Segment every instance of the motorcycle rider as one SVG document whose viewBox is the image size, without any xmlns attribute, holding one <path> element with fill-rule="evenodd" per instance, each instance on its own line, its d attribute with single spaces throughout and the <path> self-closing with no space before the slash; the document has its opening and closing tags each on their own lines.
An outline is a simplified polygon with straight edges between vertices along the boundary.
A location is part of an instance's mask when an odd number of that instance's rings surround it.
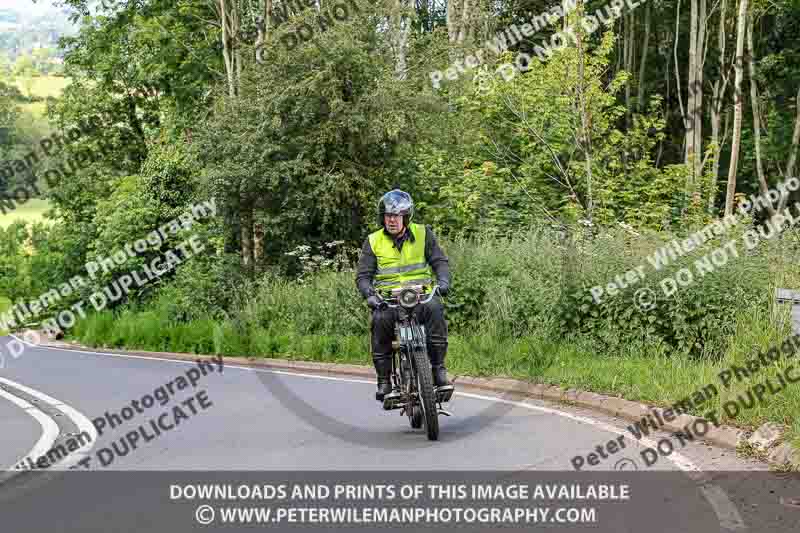
<svg viewBox="0 0 800 533">
<path fill-rule="evenodd" d="M 382 228 L 370 234 L 364 242 L 357 270 L 356 285 L 372 310 L 372 354 L 377 377 L 376 399 L 382 401 L 385 395 L 391 393 L 392 346 L 397 309 L 386 308 L 382 298 L 376 293 L 376 287 L 381 290 L 399 287 L 408 282 L 432 282 L 431 270 L 435 273 L 441 296 L 448 294 L 451 280 L 448 259 L 440 247 L 430 227 L 410 222 L 414 214 L 414 205 L 410 194 L 395 188 L 383 195 L 378 205 L 378 223 Z M 448 347 L 447 328 L 442 301 L 437 295 L 431 301 L 416 308 L 417 317 L 428 333 L 428 352 L 433 372 L 434 385 L 438 387 L 449 385 L 444 364 Z"/>
</svg>

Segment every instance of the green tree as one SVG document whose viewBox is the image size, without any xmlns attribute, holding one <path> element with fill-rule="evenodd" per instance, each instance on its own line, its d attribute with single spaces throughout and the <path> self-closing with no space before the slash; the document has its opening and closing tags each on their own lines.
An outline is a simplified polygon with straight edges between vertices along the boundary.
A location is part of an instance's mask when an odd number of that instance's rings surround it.
<svg viewBox="0 0 800 533">
<path fill-rule="evenodd" d="M 236 228 L 250 228 L 254 222 L 264 228 L 264 253 L 266 262 L 279 263 L 283 253 L 301 244 L 319 244 L 335 240 L 360 241 L 368 230 L 378 195 L 396 182 L 403 166 L 402 149 L 418 142 L 424 111 L 409 81 L 399 81 L 394 74 L 395 59 L 389 49 L 381 44 L 382 34 L 375 22 L 381 12 L 366 2 L 360 2 L 347 23 L 336 23 L 287 52 L 280 40 L 303 24 L 316 24 L 312 9 L 270 34 L 263 49 L 271 52 L 263 65 L 255 64 L 252 51 L 242 74 L 239 95 L 232 97 L 220 91 L 218 107 L 203 128 L 198 159 L 202 162 L 204 184 L 228 213 L 229 243 L 237 238 Z M 257 243 L 250 248 L 250 231 L 239 232 L 245 263 L 260 262 Z"/>
<path fill-rule="evenodd" d="M 661 228 L 674 222 L 673 207 L 683 200 L 683 179 L 677 179 L 682 167 L 676 167 L 664 173 L 655 167 L 653 159 L 655 145 L 663 136 L 664 123 L 660 116 L 660 99 L 654 99 L 647 114 L 635 114 L 627 131 L 617 126 L 624 121 L 626 109 L 616 102 L 629 77 L 623 70 L 608 82 L 605 78 L 615 37 L 609 31 L 597 47 L 590 51 L 569 47 L 556 52 L 544 63 L 534 56 L 527 72 L 513 74 L 509 65 L 517 59 L 514 54 L 507 54 L 506 78 L 496 74 L 459 100 L 460 105 L 478 115 L 483 157 L 465 166 L 461 179 L 450 182 L 442 190 L 447 201 L 443 209 L 461 214 L 462 221 L 471 227 L 488 224 L 510 233 L 535 221 L 557 223 L 564 216 L 585 218 L 604 225 L 621 221 L 631 224 Z"/>
</svg>

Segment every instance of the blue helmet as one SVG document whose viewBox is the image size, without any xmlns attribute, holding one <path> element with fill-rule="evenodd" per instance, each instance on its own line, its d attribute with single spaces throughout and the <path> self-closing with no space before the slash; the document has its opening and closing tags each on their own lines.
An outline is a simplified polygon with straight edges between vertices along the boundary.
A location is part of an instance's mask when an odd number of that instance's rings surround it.
<svg viewBox="0 0 800 533">
<path fill-rule="evenodd" d="M 378 225 L 384 226 L 384 214 L 398 214 L 403 215 L 404 226 L 408 226 L 409 221 L 412 219 L 414 212 L 414 204 L 410 195 L 402 190 L 395 189 L 383 195 L 378 204 Z"/>
</svg>

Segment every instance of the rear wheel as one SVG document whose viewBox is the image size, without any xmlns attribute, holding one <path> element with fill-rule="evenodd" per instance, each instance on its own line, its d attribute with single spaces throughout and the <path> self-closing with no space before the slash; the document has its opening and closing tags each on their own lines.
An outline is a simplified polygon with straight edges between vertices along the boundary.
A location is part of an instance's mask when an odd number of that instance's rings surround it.
<svg viewBox="0 0 800 533">
<path fill-rule="evenodd" d="M 417 386 L 422 414 L 421 418 L 424 423 L 427 434 L 429 440 L 438 440 L 439 433 L 438 412 L 435 402 L 435 398 L 432 375 L 431 365 L 426 351 L 424 345 L 414 351 L 414 362 L 416 370 Z"/>
</svg>

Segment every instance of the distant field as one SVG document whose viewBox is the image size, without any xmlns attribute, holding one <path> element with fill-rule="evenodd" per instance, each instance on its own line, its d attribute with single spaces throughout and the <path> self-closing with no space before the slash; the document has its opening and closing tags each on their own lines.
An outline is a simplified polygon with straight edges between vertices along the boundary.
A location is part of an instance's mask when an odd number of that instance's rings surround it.
<svg viewBox="0 0 800 533">
<path fill-rule="evenodd" d="M 0 227 L 4 228 L 8 226 L 13 222 L 17 220 L 23 220 L 27 222 L 34 222 L 43 220 L 43 214 L 51 207 L 49 201 L 40 199 L 32 199 L 20 205 L 14 210 L 5 214 L 0 214 Z"/>
<path fill-rule="evenodd" d="M 32 78 L 31 92 L 36 96 L 43 98 L 51 97 L 59 97 L 62 93 L 64 88 L 70 83 L 70 79 L 66 78 L 51 76 L 42 76 Z M 46 102 L 33 102 L 19 105 L 22 109 L 38 119 L 45 117 L 46 111 Z M 27 94 L 23 81 L 17 78 L 16 85 L 23 94 Z"/>
<path fill-rule="evenodd" d="M 70 78 L 65 78 L 53 76 L 40 76 L 32 78 L 31 90 L 34 95 L 44 98 L 49 96 L 56 97 L 60 96 L 64 89 L 70 82 Z M 19 78 L 16 82 L 17 87 L 26 95 L 25 85 Z"/>
<path fill-rule="evenodd" d="M 31 103 L 25 103 L 18 105 L 23 111 L 28 113 L 37 119 L 42 119 L 46 116 L 47 104 L 46 102 L 35 102 Z"/>
</svg>

